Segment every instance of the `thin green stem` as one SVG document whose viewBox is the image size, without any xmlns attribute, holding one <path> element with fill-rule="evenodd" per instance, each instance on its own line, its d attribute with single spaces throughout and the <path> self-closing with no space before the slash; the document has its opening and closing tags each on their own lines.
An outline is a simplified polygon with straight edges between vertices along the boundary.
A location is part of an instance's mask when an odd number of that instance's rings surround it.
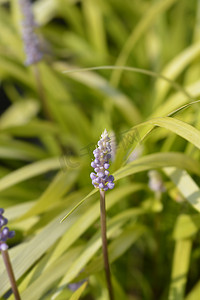
<svg viewBox="0 0 200 300">
<path fill-rule="evenodd" d="M 101 222 L 101 226 L 102 244 L 103 256 L 104 262 L 104 266 L 107 284 L 107 286 L 109 294 L 109 298 L 110 300 L 114 300 L 113 288 L 112 287 L 111 276 L 109 263 L 108 252 L 107 242 L 106 229 L 106 216 L 105 197 L 105 191 L 100 190 L 100 208 Z"/>
<path fill-rule="evenodd" d="M 68 73 L 81 72 L 97 70 L 117 70 L 134 72 L 144 74 L 148 76 L 149 76 L 164 80 L 165 81 L 172 85 L 174 89 L 181 92 L 189 99 L 193 100 L 192 94 L 191 96 L 186 89 L 185 89 L 180 85 L 174 81 L 163 75 L 159 73 L 144 69 L 131 67 L 125 66 L 98 66 L 96 67 L 85 68 L 77 69 L 72 69 L 65 71 L 62 72 L 64 73 Z"/>
<path fill-rule="evenodd" d="M 14 274 L 10 260 L 9 255 L 7 250 L 2 251 L 4 250 L 1 251 L 5 266 L 6 266 L 6 268 L 11 285 L 13 291 L 14 297 L 15 295 L 15 300 L 21 300 L 17 286 Z"/>
</svg>

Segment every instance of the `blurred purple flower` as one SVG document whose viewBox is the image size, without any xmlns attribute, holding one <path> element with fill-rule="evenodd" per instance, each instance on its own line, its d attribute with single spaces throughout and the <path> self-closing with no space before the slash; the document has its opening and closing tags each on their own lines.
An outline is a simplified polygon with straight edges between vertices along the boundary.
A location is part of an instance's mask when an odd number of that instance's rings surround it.
<svg viewBox="0 0 200 300">
<path fill-rule="evenodd" d="M 140 145 L 138 146 L 133 150 L 129 156 L 127 161 L 128 163 L 133 161 L 140 157 L 142 154 L 144 149 L 143 145 Z"/>
<path fill-rule="evenodd" d="M 36 29 L 37 25 L 34 18 L 31 1 L 29 0 L 19 0 L 19 5 L 23 16 L 22 27 L 22 34 L 26 56 L 26 60 L 25 64 L 28 66 L 34 64 L 38 62 L 42 59 L 43 55 L 42 51 L 41 53 L 39 38 L 35 32 L 35 27 Z"/>
<path fill-rule="evenodd" d="M 84 282 L 86 282 L 85 278 L 84 280 L 82 280 L 76 283 L 72 283 L 68 284 L 68 288 L 72 291 L 76 291 Z"/>
<path fill-rule="evenodd" d="M 155 170 L 152 170 L 148 172 L 149 180 L 149 187 L 152 191 L 157 192 L 164 192 L 166 190 L 164 185 L 163 180 L 160 173 L 159 172 Z"/>
</svg>

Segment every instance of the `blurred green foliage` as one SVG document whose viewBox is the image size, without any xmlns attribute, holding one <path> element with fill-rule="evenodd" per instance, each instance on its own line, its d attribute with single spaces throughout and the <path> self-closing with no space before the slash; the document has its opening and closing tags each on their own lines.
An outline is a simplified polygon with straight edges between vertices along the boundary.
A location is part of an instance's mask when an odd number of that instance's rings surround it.
<svg viewBox="0 0 200 300">
<path fill-rule="evenodd" d="M 0 207 L 5 207 L 5 216 L 9 218 L 10 227 L 16 231 L 16 236 L 10 243 L 10 254 L 22 298 L 26 300 L 69 299 L 108 300 L 102 262 L 99 217 L 99 192 L 93 189 L 90 179 L 92 151 L 105 127 L 116 140 L 116 154 L 112 166 L 116 181 L 116 188 L 106 194 L 108 220 L 109 256 L 112 263 L 112 277 L 116 299 L 149 300 L 195 300 L 199 298 L 200 276 L 198 265 L 200 261 L 199 233 L 200 223 L 200 193 L 199 188 L 200 165 L 199 160 L 200 138 L 199 108 L 200 82 L 200 1 L 152 0 L 34 0 L 33 9 L 38 25 L 37 32 L 41 41 L 44 58 L 38 65 L 28 67 L 24 65 L 25 57 L 21 35 L 21 16 L 17 0 L 0 0 L 0 7 L 0 158 Z M 162 175 L 165 192 L 156 193 L 149 188 L 147 171 L 157 169 Z M 0 256 L 0 298 L 12 300 L 14 296 L 6 294 L 10 287 L 3 262 Z M 86 279 L 86 283 L 73 294 L 68 283 L 75 283 Z M 66 220 L 60 224 L 61 219 L 68 214 Z"/>
</svg>

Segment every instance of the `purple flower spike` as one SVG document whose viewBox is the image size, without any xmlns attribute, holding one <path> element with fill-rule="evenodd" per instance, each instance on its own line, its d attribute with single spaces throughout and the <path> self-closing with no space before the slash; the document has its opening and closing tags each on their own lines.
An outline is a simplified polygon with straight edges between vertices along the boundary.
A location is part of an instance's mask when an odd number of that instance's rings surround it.
<svg viewBox="0 0 200 300">
<path fill-rule="evenodd" d="M 22 27 L 22 34 L 26 56 L 26 60 L 25 64 L 28 66 L 34 64 L 38 62 L 42 59 L 43 55 L 43 54 L 40 48 L 40 43 L 39 38 L 35 32 L 35 27 L 36 29 L 37 25 L 34 18 L 33 12 L 32 5 L 30 0 L 19 0 L 19 4 L 22 14 L 23 18 Z"/>
<path fill-rule="evenodd" d="M 15 233 L 14 231 L 10 231 L 8 227 L 4 227 L 8 222 L 8 220 L 3 216 L 4 210 L 3 208 L 0 208 L 0 250 L 3 251 L 7 250 L 8 248 L 7 244 L 6 243 L 7 239 L 14 237 Z"/>
<path fill-rule="evenodd" d="M 109 174 L 108 167 L 109 169 L 109 161 L 111 157 L 111 146 L 110 139 L 106 130 L 105 130 L 101 136 L 101 138 L 98 142 L 98 146 L 93 152 L 95 158 L 94 161 L 92 161 L 91 165 L 96 173 L 96 175 L 93 171 L 90 175 L 93 184 L 95 188 L 98 188 L 103 190 L 106 191 L 109 189 L 113 189 L 115 185 L 113 182 L 114 181 L 114 177 L 112 175 L 108 176 Z"/>
</svg>

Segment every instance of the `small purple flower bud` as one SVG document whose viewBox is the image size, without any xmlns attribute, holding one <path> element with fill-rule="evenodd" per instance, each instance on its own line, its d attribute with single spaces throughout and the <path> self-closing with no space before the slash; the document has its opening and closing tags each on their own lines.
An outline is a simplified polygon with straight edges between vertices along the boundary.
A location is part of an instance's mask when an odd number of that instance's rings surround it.
<svg viewBox="0 0 200 300">
<path fill-rule="evenodd" d="M 3 236 L 6 237 L 7 237 L 9 232 L 9 228 L 8 227 L 4 227 L 2 231 Z"/>
<path fill-rule="evenodd" d="M 109 183 L 110 182 L 113 182 L 114 180 L 114 176 L 112 175 L 111 174 L 108 178 Z"/>
<path fill-rule="evenodd" d="M 107 163 L 105 163 L 104 166 L 105 169 L 107 169 L 111 166 Z"/>
<path fill-rule="evenodd" d="M 101 178 L 99 177 L 97 177 L 96 180 L 97 183 L 100 183 L 101 182 Z"/>
<path fill-rule="evenodd" d="M 6 251 L 8 249 L 8 245 L 5 243 L 1 243 L 0 246 L 0 250 L 2 251 Z"/>
<path fill-rule="evenodd" d="M 115 185 L 114 183 L 110 182 L 108 182 L 107 186 L 109 189 L 113 189 Z"/>
<path fill-rule="evenodd" d="M 107 170 L 105 170 L 105 174 L 106 176 L 109 175 L 109 171 Z"/>
<path fill-rule="evenodd" d="M 9 239 L 14 237 L 15 235 L 15 231 L 9 231 L 8 236 Z"/>
<path fill-rule="evenodd" d="M 96 168 L 96 164 L 93 160 L 93 162 L 91 162 L 91 166 L 94 168 Z"/>
<path fill-rule="evenodd" d="M 1 227 L 5 226 L 8 222 L 9 221 L 5 218 L 3 216 L 0 220 L 0 227 Z"/>
<path fill-rule="evenodd" d="M 103 178 L 104 177 L 104 173 L 102 172 L 98 172 L 97 175 L 98 177 Z"/>
<path fill-rule="evenodd" d="M 93 152 L 94 155 L 97 154 L 101 153 L 100 152 L 98 148 L 96 148 Z"/>
<path fill-rule="evenodd" d="M 93 172 L 90 174 L 90 178 L 93 180 L 96 178 L 96 174 Z"/>
<path fill-rule="evenodd" d="M 2 208 L 0 208 L 0 214 L 1 216 L 4 212 L 4 209 Z"/>
<path fill-rule="evenodd" d="M 104 179 L 105 184 L 107 184 L 108 180 L 108 176 L 104 176 L 103 181 Z"/>
<path fill-rule="evenodd" d="M 97 182 L 95 178 L 93 181 L 92 179 L 92 184 L 95 185 L 97 184 Z"/>
<path fill-rule="evenodd" d="M 100 183 L 99 186 L 100 189 L 103 189 L 104 188 L 104 184 L 102 183 Z"/>
</svg>

